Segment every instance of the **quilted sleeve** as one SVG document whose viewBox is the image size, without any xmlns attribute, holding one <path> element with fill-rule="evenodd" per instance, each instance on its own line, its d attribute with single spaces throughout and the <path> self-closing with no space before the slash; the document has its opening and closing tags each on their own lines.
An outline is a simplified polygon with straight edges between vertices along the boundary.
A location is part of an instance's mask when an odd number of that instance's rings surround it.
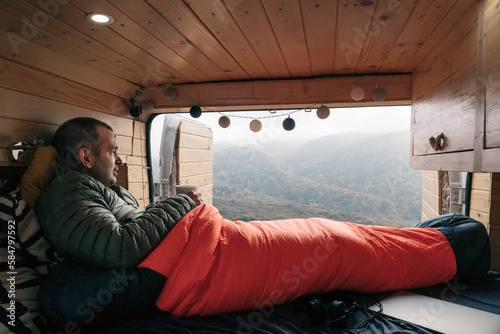
<svg viewBox="0 0 500 334">
<path fill-rule="evenodd" d="M 187 197 L 181 195 L 168 198 L 147 211 L 142 210 L 125 202 L 113 191 L 85 174 L 74 172 L 68 172 L 61 175 L 53 181 L 42 195 L 37 203 L 36 210 L 42 227 L 47 236 L 59 252 L 73 255 L 84 260 L 105 268 L 130 268 L 138 265 L 160 242 L 180 219 L 195 206 L 194 202 Z"/>
</svg>

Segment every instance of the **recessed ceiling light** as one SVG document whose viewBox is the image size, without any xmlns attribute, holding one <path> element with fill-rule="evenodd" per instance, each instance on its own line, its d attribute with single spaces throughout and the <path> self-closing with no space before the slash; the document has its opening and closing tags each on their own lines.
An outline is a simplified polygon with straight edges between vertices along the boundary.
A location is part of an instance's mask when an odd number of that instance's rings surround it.
<svg viewBox="0 0 500 334">
<path fill-rule="evenodd" d="M 103 25 L 108 25 L 113 23 L 114 22 L 114 18 L 113 17 L 109 15 L 104 13 L 100 13 L 94 12 L 95 13 L 90 13 L 86 16 L 89 21 L 96 24 Z"/>
</svg>

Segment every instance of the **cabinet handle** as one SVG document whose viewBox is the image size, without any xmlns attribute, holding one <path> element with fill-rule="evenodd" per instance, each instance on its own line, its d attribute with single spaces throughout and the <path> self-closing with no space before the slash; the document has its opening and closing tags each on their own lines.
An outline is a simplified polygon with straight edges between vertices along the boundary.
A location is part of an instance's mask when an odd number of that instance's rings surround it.
<svg viewBox="0 0 500 334">
<path fill-rule="evenodd" d="M 444 149 L 446 145 L 446 137 L 443 132 L 436 137 L 432 136 L 429 138 L 429 142 L 434 151 L 438 151 Z"/>
</svg>

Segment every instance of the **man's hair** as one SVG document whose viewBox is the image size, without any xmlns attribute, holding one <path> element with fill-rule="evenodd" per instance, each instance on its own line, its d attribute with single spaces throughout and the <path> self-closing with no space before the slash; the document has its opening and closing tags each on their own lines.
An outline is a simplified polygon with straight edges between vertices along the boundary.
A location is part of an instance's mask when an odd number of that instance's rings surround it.
<svg viewBox="0 0 500 334">
<path fill-rule="evenodd" d="M 52 140 L 52 146 L 54 146 L 58 152 L 60 159 L 62 159 L 65 164 L 72 169 L 80 169 L 81 162 L 78 155 L 81 148 L 87 148 L 96 156 L 100 156 L 100 146 L 102 142 L 101 136 L 96 126 L 102 126 L 112 131 L 114 130 L 107 124 L 97 119 L 86 117 L 78 117 L 67 121 L 58 128 Z"/>
</svg>

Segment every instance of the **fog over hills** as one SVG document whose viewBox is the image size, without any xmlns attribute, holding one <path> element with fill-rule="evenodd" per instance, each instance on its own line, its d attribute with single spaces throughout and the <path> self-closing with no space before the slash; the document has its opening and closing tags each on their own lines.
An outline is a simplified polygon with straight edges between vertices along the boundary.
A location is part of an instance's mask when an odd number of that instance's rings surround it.
<svg viewBox="0 0 500 334">
<path fill-rule="evenodd" d="M 359 223 L 395 226 L 410 226 L 420 221 L 421 211 L 421 171 L 412 170 L 408 168 L 409 145 L 409 134 L 406 130 L 377 136 L 346 134 L 340 134 L 317 138 L 299 146 L 284 144 L 258 150 L 247 147 L 214 147 L 214 205 L 219 208 L 223 216 L 228 219 L 257 220 L 316 217 Z"/>
</svg>

